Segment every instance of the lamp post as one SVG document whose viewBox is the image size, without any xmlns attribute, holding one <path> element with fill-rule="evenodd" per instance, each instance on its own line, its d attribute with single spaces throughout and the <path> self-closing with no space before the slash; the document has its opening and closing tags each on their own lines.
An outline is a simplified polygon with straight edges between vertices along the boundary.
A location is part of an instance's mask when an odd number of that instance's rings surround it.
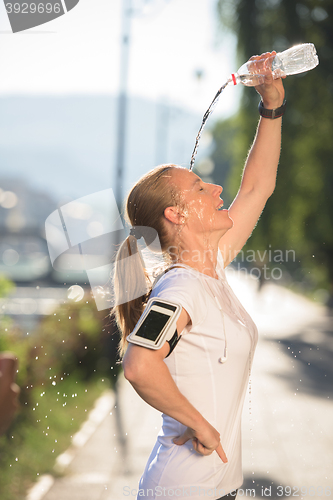
<svg viewBox="0 0 333 500">
<path fill-rule="evenodd" d="M 117 141 L 116 164 L 116 181 L 115 198 L 120 212 L 122 202 L 125 160 L 126 138 L 127 110 L 127 94 L 128 72 L 129 65 L 130 43 L 131 15 L 131 4 L 132 0 L 122 0 L 122 27 L 121 40 L 120 63 L 119 100 L 118 98 L 117 123 Z"/>
<path fill-rule="evenodd" d="M 128 96 L 127 97 L 128 76 L 130 49 L 131 23 L 132 16 L 145 16 L 154 14 L 164 6 L 169 0 L 121 0 L 122 6 L 122 26 L 121 39 L 120 62 L 119 99 L 118 98 L 117 121 L 116 172 L 115 187 L 115 197 L 120 212 L 123 199 L 123 189 L 125 166 L 126 140 L 127 114 Z"/>
</svg>

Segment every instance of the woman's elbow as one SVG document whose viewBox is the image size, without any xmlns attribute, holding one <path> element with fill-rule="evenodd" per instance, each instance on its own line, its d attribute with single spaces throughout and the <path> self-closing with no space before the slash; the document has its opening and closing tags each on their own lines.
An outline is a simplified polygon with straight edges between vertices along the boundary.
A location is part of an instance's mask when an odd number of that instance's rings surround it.
<svg viewBox="0 0 333 500">
<path fill-rule="evenodd" d="M 276 186 L 276 179 L 271 185 L 268 192 L 268 198 L 274 193 Z"/>
<path fill-rule="evenodd" d="M 122 363 L 123 367 L 124 376 L 130 383 L 134 383 L 138 381 L 142 376 L 142 369 L 140 361 L 136 359 L 132 356 L 128 356 L 126 352 Z"/>
<path fill-rule="evenodd" d="M 131 363 L 127 362 L 126 361 L 125 357 L 122 363 L 124 375 L 124 376 L 130 383 L 135 377 L 135 371 L 132 366 Z"/>
</svg>

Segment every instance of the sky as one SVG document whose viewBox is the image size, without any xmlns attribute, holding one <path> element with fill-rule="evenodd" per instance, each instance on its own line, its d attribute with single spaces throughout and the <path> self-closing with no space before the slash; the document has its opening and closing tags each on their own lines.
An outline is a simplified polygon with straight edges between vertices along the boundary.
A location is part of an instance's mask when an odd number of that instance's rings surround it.
<svg viewBox="0 0 333 500">
<path fill-rule="evenodd" d="M 218 23 L 215 10 L 216 0 L 132 0 L 128 89 L 130 94 L 156 100 L 163 100 L 201 114 L 205 112 L 218 89 L 235 69 L 235 36 L 218 29 Z M 12 33 L 3 2 L 0 2 L 0 64 L 3 72 L 0 81 L 0 95 L 15 94 L 117 94 L 119 89 L 120 48 L 122 18 L 122 0 L 80 0 L 77 6 L 66 14 L 48 23 L 20 33 Z M 214 112 L 214 118 L 231 115 L 236 111 L 240 93 L 239 87 L 227 87 Z M 202 72 L 202 78 L 196 77 L 198 70 Z"/>
</svg>

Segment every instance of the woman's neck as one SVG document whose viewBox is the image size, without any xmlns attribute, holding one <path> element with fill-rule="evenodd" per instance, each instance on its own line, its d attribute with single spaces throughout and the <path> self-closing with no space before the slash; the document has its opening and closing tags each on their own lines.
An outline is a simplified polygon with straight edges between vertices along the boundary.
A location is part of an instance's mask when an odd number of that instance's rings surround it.
<svg viewBox="0 0 333 500">
<path fill-rule="evenodd" d="M 207 245 L 187 245 L 187 248 L 180 245 L 177 247 L 173 247 L 177 251 L 171 252 L 171 256 L 173 265 L 183 264 L 197 270 L 199 272 L 214 278 L 218 278 L 216 270 L 218 246 L 214 248 L 211 244 Z"/>
</svg>

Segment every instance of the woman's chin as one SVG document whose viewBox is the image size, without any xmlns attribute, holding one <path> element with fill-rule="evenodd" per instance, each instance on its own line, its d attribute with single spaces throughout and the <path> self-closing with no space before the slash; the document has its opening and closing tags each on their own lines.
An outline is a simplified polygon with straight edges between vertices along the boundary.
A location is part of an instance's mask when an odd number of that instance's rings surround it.
<svg viewBox="0 0 333 500">
<path fill-rule="evenodd" d="M 233 219 L 229 216 L 230 225 L 229 229 L 233 227 L 234 223 Z"/>
<path fill-rule="evenodd" d="M 224 220 L 225 225 L 224 226 L 226 230 L 227 230 L 233 227 L 234 223 L 233 219 L 230 217 L 229 212 L 227 209 L 222 210 L 222 211 L 225 215 L 225 222 Z"/>
</svg>

